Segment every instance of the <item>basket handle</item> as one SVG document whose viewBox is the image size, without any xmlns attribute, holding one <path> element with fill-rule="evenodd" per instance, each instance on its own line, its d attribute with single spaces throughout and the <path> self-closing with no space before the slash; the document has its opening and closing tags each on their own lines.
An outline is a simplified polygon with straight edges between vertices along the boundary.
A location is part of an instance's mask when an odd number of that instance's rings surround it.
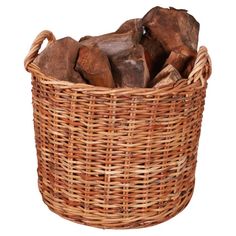
<svg viewBox="0 0 236 236">
<path fill-rule="evenodd" d="M 193 69 L 189 75 L 188 80 L 188 84 L 190 84 L 199 80 L 201 81 L 202 86 L 203 88 L 205 84 L 207 79 L 210 77 L 212 70 L 212 65 L 211 60 L 206 47 L 205 46 L 201 46 L 198 52 L 197 56 Z"/>
<path fill-rule="evenodd" d="M 24 61 L 24 66 L 27 71 L 29 71 L 29 66 L 34 60 L 38 55 L 38 53 L 42 45 L 43 41 L 47 38 L 48 42 L 48 45 L 56 41 L 56 39 L 52 32 L 47 30 L 44 30 L 37 36 L 33 42 L 29 52 Z"/>
</svg>

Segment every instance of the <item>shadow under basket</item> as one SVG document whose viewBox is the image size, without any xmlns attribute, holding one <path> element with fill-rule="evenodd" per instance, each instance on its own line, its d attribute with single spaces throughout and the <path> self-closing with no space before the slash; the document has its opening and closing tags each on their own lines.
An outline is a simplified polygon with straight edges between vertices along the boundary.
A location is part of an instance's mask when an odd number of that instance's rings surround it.
<svg viewBox="0 0 236 236">
<path fill-rule="evenodd" d="M 56 40 L 51 31 L 43 31 L 36 38 L 25 61 L 25 67 L 32 75 L 32 93 L 34 117 L 34 125 L 38 164 L 38 183 L 43 200 L 52 211 L 65 218 L 83 224 L 103 228 L 138 228 L 157 224 L 166 221 L 184 209 L 190 200 L 194 189 L 196 161 L 207 82 L 211 72 L 211 63 L 206 47 L 200 47 L 194 67 L 188 79 L 182 79 L 172 85 L 161 88 L 119 88 L 113 89 L 63 81 L 44 75 L 33 62 L 37 56 L 44 39 L 48 39 L 49 44 Z"/>
</svg>

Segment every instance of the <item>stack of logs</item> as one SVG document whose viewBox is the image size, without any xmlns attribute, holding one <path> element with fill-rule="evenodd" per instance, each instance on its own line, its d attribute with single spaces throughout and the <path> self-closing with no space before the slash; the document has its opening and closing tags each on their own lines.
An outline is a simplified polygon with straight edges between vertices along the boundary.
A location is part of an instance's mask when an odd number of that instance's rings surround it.
<svg viewBox="0 0 236 236">
<path fill-rule="evenodd" d="M 78 83 L 85 83 L 97 86 L 110 87 L 108 88 L 133 87 L 148 88 L 153 87 L 157 88 L 171 84 L 182 78 L 187 78 L 193 67 L 197 54 L 197 50 L 199 27 L 199 23 L 185 10 L 179 10 L 172 8 L 153 7 L 142 19 L 131 19 L 122 24 L 119 29 L 112 33 L 94 37 L 90 36 L 86 36 L 77 41 L 69 37 L 58 40 L 48 46 L 37 57 L 34 62 L 41 70 L 45 74 L 53 77 L 57 79 Z"/>
</svg>

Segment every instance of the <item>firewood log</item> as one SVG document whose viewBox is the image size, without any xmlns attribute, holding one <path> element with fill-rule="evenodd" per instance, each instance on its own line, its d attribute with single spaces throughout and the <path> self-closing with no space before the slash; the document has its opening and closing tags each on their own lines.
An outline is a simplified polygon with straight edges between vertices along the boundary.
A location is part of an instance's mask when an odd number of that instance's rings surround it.
<svg viewBox="0 0 236 236">
<path fill-rule="evenodd" d="M 149 71 L 150 71 L 150 76 L 151 78 L 155 76 L 157 72 L 161 69 L 164 63 L 164 62 L 168 55 L 164 50 L 164 49 L 158 40 L 151 38 L 149 34 L 146 30 L 142 24 L 142 20 L 138 18 L 134 19 L 132 19 L 127 21 L 122 24 L 116 32 L 116 33 L 120 33 L 133 32 L 133 34 L 137 43 L 140 42 L 144 48 L 145 50 L 145 56 Z"/>
<path fill-rule="evenodd" d="M 114 88 L 115 86 L 112 75 L 111 70 L 110 64 L 107 56 L 100 50 L 96 44 L 92 46 L 87 46 L 81 45 L 79 49 L 79 53 L 76 65 L 75 70 L 80 72 L 84 79 L 85 79 L 92 85 L 105 87 Z"/>
<path fill-rule="evenodd" d="M 149 87 L 159 88 L 173 83 L 182 78 L 181 77 L 181 76 L 177 69 L 175 68 L 171 65 L 168 65 L 160 71 L 155 77 L 155 78 L 151 80 L 148 84 L 148 88 Z"/>
<path fill-rule="evenodd" d="M 145 56 L 150 74 L 150 77 L 151 79 L 160 71 L 164 64 L 167 57 L 168 57 L 168 53 L 165 51 L 160 42 L 160 41 L 151 37 L 148 32 L 145 32 L 145 36 L 144 34 L 143 36 L 140 43 L 144 48 L 145 52 Z"/>
<path fill-rule="evenodd" d="M 165 62 L 165 65 L 163 66 L 169 65 L 169 64 L 176 68 L 184 78 L 187 78 L 193 67 L 193 65 L 197 55 L 197 52 L 194 50 L 181 47 L 178 48 L 176 48 L 173 52 L 172 50 L 169 56 Z"/>
<path fill-rule="evenodd" d="M 143 33 L 143 28 L 142 23 L 140 18 L 135 18 L 137 19 L 131 19 L 124 22 L 118 29 L 115 33 L 121 34 L 123 33 L 132 32 L 133 36 L 133 40 L 137 43 L 139 43 L 142 37 Z"/>
<path fill-rule="evenodd" d="M 83 38 L 79 40 L 80 44 L 87 46 L 92 46 L 96 44 L 108 57 L 116 54 L 122 51 L 127 50 L 132 48 L 136 43 L 135 37 L 132 31 L 128 31 L 130 32 L 122 33 L 111 33 L 99 36 L 94 36 L 92 37 L 86 36 L 86 38 L 83 37 Z"/>
<path fill-rule="evenodd" d="M 114 79 L 117 85 L 117 87 L 139 87 L 143 88 L 147 86 L 147 82 L 149 81 L 149 73 L 146 62 L 143 48 L 141 45 L 137 45 L 133 47 L 133 48 L 122 51 L 112 56 L 111 59 L 110 58 L 113 74 Z"/>
<path fill-rule="evenodd" d="M 172 8 L 168 9 L 159 7 L 155 7 L 149 11 L 142 19 L 142 23 L 144 27 L 148 30 L 153 38 L 159 40 L 165 51 L 169 53 L 175 49 L 179 47 L 185 47 L 193 50 L 197 50 L 198 38 L 199 28 L 199 24 L 194 17 L 188 14 L 186 10 L 179 10 Z"/>
<path fill-rule="evenodd" d="M 35 63 L 45 75 L 50 76 L 60 80 L 68 81 L 78 83 L 85 83 L 79 72 L 75 71 L 74 68 L 76 61 L 79 46 L 78 42 L 69 37 L 67 37 L 58 40 L 48 46 L 38 55 L 34 61 L 34 65 Z"/>
<path fill-rule="evenodd" d="M 172 65 L 174 67 L 181 73 L 185 67 L 186 63 L 188 59 L 185 55 L 182 54 L 175 51 L 172 51 L 169 56 L 165 62 L 165 65 L 164 66 L 168 65 Z"/>
</svg>

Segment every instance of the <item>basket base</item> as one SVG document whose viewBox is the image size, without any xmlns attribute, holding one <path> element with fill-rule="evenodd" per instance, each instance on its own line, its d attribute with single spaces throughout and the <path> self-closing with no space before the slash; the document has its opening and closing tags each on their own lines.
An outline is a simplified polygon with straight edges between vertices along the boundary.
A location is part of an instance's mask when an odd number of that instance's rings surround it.
<svg viewBox="0 0 236 236">
<path fill-rule="evenodd" d="M 93 213 L 89 214 L 85 212 L 79 211 L 72 213 L 71 211 L 69 216 L 65 209 L 56 208 L 56 204 L 52 204 L 47 197 L 47 195 L 42 194 L 42 198 L 44 202 L 48 207 L 51 211 L 65 219 L 72 221 L 76 223 L 93 227 L 105 229 L 126 229 L 143 228 L 156 225 L 164 222 L 170 219 L 175 216 L 183 210 L 189 203 L 192 197 L 194 188 L 194 182 L 192 188 L 189 189 L 188 193 L 186 192 L 184 197 L 181 197 L 181 202 L 176 203 L 171 201 L 169 204 L 173 204 L 173 206 L 169 212 L 159 212 L 157 208 L 155 213 L 149 212 L 148 211 L 144 212 L 139 216 L 135 217 L 129 217 L 125 215 L 120 218 L 112 218 L 109 214 L 106 218 L 104 215 L 97 213 L 97 216 Z"/>
</svg>

